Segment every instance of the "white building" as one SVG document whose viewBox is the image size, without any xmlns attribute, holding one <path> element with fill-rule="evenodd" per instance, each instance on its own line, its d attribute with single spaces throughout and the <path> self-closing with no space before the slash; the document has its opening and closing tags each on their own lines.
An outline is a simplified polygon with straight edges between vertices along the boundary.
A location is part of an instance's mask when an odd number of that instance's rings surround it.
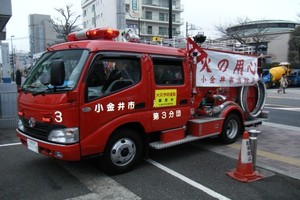
<svg viewBox="0 0 300 200">
<path fill-rule="evenodd" d="M 260 20 L 258 21 L 252 21 L 244 24 L 233 26 L 227 29 L 227 32 L 232 32 L 239 33 L 239 30 L 247 39 L 246 44 L 254 46 L 257 45 L 253 38 L 257 33 L 261 33 L 262 42 L 261 40 L 258 45 L 263 45 L 267 48 L 264 53 L 271 56 L 272 62 L 278 62 L 276 63 L 284 62 L 288 61 L 289 41 L 291 37 L 291 33 L 295 30 L 296 26 L 299 26 L 299 23 L 293 21 L 283 20 Z M 225 37 L 219 39 L 229 43 L 234 44 L 238 42 L 234 39 L 228 39 Z"/>
<path fill-rule="evenodd" d="M 122 30 L 127 29 L 125 28 L 135 29 L 141 38 L 146 39 L 152 39 L 152 37 L 158 37 L 169 38 L 169 0 L 82 0 L 81 5 L 83 13 L 82 15 L 83 19 L 83 28 L 86 29 L 96 27 L 110 27 Z M 181 35 L 180 28 L 184 23 L 181 14 L 183 11 L 183 7 L 181 4 L 181 0 L 172 0 L 172 36 L 177 36 Z"/>
</svg>

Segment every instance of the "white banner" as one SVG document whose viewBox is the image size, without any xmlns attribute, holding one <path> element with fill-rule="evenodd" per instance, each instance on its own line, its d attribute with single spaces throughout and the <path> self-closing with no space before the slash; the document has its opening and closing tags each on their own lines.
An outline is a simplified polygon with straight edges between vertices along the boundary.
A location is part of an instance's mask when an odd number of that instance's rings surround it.
<svg viewBox="0 0 300 200">
<path fill-rule="evenodd" d="M 200 61 L 197 65 L 196 72 L 196 86 L 215 87 L 225 86 L 228 87 L 235 87 L 245 85 L 253 85 L 258 81 L 259 77 L 257 73 L 258 61 L 257 57 L 252 56 L 248 55 L 239 54 L 209 50 L 203 49 L 208 55 Z"/>
</svg>

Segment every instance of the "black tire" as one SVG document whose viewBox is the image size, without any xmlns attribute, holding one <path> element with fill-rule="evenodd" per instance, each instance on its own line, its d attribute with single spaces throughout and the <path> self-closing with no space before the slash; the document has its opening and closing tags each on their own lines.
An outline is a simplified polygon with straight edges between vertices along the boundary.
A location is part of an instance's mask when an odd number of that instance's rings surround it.
<svg viewBox="0 0 300 200">
<path fill-rule="evenodd" d="M 143 153 L 143 144 L 140 136 L 136 132 L 129 129 L 120 129 L 112 135 L 108 142 L 103 155 L 101 164 L 105 172 L 109 174 L 120 174 L 131 170 L 141 161 Z"/>
<path fill-rule="evenodd" d="M 234 143 L 242 132 L 243 131 L 242 127 L 242 123 L 240 118 L 237 114 L 231 113 L 225 118 L 222 129 L 222 133 L 220 134 L 220 138 L 223 144 L 230 144 Z"/>
</svg>

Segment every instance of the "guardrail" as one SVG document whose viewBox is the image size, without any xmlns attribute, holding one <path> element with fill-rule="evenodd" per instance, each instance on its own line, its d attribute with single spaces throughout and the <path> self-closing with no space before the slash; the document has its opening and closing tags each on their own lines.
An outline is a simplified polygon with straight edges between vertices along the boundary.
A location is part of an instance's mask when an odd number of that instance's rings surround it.
<svg viewBox="0 0 300 200">
<path fill-rule="evenodd" d="M 17 88 L 15 83 L 0 83 L 0 129 L 4 129 L 15 128 L 17 127 Z"/>
</svg>

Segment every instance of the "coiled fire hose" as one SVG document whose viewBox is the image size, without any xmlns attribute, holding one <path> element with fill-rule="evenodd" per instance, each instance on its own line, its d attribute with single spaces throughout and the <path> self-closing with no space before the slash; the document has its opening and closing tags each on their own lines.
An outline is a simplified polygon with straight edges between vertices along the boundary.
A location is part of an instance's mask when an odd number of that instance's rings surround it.
<svg viewBox="0 0 300 200">
<path fill-rule="evenodd" d="M 241 107 L 243 110 L 245 112 L 249 114 L 249 117 L 255 118 L 261 114 L 259 113 L 261 113 L 266 101 L 266 88 L 264 83 L 260 80 L 256 83 L 257 91 L 257 102 L 255 107 L 250 113 L 248 106 L 247 99 L 248 95 L 248 91 L 250 86 L 244 86 L 241 88 L 240 97 L 240 101 Z"/>
</svg>

